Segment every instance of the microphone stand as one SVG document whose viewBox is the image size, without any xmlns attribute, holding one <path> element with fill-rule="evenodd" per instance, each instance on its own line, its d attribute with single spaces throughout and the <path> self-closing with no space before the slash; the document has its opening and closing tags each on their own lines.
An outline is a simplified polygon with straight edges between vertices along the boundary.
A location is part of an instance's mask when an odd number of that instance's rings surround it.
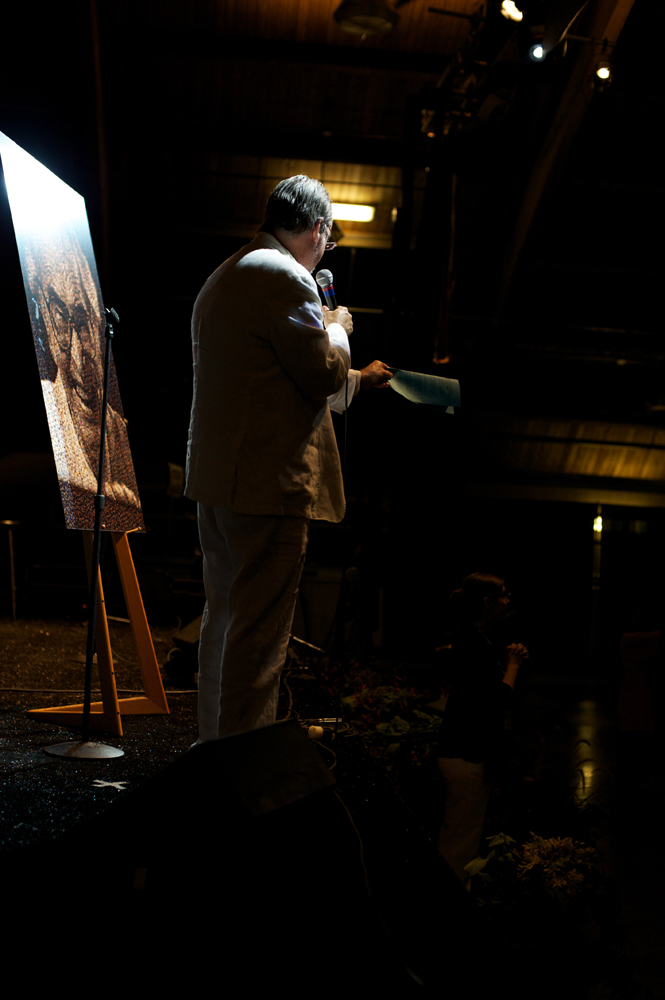
<svg viewBox="0 0 665 1000">
<path fill-rule="evenodd" d="M 103 378 L 103 394 L 101 412 L 100 443 L 97 485 L 97 493 L 94 499 L 95 510 L 90 588 L 83 713 L 81 740 L 62 743 L 44 749 L 49 754 L 67 758 L 90 759 L 108 759 L 124 755 L 124 751 L 105 744 L 89 740 L 93 659 L 95 652 L 95 632 L 98 597 L 98 582 L 101 548 L 102 517 L 105 504 L 105 496 L 103 492 L 103 483 L 106 446 L 106 420 L 108 405 L 108 393 L 111 353 L 111 344 L 114 334 L 113 323 L 119 323 L 119 317 L 115 310 L 106 308 L 105 312 L 106 318 L 105 336 L 106 342 Z"/>
<path fill-rule="evenodd" d="M 333 638 L 331 650 L 331 658 L 338 657 L 338 677 L 336 687 L 336 694 L 334 738 L 338 736 L 338 726 L 341 721 L 341 685 L 345 674 L 346 660 L 345 612 L 347 607 L 348 589 L 348 580 L 346 575 L 350 560 L 349 553 L 348 524 L 345 511 L 345 517 L 343 525 L 343 569 L 333 627 Z M 342 473 L 344 488 L 346 492 L 347 474 L 347 442 L 348 420 L 348 375 L 345 387 L 344 434 L 344 448 Z"/>
</svg>

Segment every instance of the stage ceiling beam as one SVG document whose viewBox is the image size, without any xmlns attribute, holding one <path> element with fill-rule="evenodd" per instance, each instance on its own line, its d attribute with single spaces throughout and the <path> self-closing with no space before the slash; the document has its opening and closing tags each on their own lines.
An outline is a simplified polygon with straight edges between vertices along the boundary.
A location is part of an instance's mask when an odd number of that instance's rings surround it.
<svg viewBox="0 0 665 1000">
<path fill-rule="evenodd" d="M 540 150 L 528 181 L 505 256 L 503 272 L 494 317 L 500 319 L 520 256 L 547 184 L 554 174 L 561 168 L 594 94 L 592 82 L 596 63 L 603 49 L 602 44 L 574 41 L 568 44 L 580 46 L 579 52 L 546 138 Z M 617 41 L 635 0 L 597 0 L 584 11 L 581 20 L 573 25 L 572 34 L 609 41 L 609 56 Z"/>
</svg>

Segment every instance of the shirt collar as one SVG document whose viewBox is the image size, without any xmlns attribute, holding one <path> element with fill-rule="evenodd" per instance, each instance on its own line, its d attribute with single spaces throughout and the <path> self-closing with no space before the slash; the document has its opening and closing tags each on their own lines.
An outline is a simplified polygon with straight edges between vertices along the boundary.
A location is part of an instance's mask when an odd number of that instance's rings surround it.
<svg viewBox="0 0 665 1000">
<path fill-rule="evenodd" d="M 262 249 L 266 248 L 278 250 L 281 253 L 295 260 L 293 256 L 284 245 L 279 242 L 279 240 L 271 234 L 265 231 L 259 231 L 252 242 L 257 245 L 257 249 L 261 248 Z"/>
</svg>

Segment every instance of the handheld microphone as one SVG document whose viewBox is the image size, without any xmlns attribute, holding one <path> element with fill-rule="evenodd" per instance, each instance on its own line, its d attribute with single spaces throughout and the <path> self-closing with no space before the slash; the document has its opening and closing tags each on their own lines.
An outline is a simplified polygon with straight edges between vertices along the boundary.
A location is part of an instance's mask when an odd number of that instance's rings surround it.
<svg viewBox="0 0 665 1000">
<path fill-rule="evenodd" d="M 330 270 L 322 269 L 317 272 L 316 277 L 316 281 L 320 288 L 325 299 L 325 303 L 329 309 L 333 310 L 337 308 L 337 304 L 333 284 L 333 276 Z"/>
</svg>

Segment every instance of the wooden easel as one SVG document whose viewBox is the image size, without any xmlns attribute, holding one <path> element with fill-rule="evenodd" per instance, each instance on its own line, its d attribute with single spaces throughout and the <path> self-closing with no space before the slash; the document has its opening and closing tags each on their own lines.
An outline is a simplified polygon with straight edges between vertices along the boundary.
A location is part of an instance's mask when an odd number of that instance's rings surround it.
<svg viewBox="0 0 665 1000">
<path fill-rule="evenodd" d="M 170 714 L 165 694 L 129 545 L 128 536 L 131 532 L 111 532 L 114 550 L 127 610 L 142 676 L 145 695 L 118 699 L 100 569 L 98 579 L 98 601 L 95 634 L 96 651 L 102 701 L 91 703 L 90 728 L 122 736 L 121 714 Z M 76 727 L 82 724 L 83 704 L 77 704 L 29 710 L 28 715 L 42 720 Z M 89 583 L 91 573 L 93 533 L 87 530 L 83 535 Z"/>
</svg>

